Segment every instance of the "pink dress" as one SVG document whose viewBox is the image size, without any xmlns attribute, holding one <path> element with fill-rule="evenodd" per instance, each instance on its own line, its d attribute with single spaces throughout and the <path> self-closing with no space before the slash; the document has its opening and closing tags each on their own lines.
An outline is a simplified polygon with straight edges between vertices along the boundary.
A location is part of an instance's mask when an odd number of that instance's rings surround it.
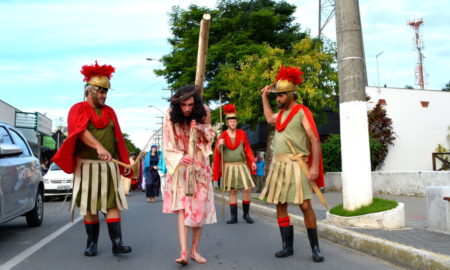
<svg viewBox="0 0 450 270">
<path fill-rule="evenodd" d="M 199 124 L 195 127 L 197 134 L 197 138 L 195 151 L 194 176 L 194 192 L 193 196 L 185 196 L 186 176 L 188 171 L 187 167 L 180 163 L 181 158 L 188 153 L 190 132 L 188 124 L 173 124 L 170 120 L 170 115 L 167 111 L 164 122 L 163 145 L 164 154 L 167 170 L 167 181 L 164 190 L 163 213 L 173 213 L 175 211 L 184 209 L 185 215 L 185 225 L 192 227 L 201 227 L 205 224 L 217 223 L 214 201 L 212 178 L 212 172 L 208 155 L 212 155 L 211 145 L 214 139 L 214 133 L 210 124 Z"/>
</svg>

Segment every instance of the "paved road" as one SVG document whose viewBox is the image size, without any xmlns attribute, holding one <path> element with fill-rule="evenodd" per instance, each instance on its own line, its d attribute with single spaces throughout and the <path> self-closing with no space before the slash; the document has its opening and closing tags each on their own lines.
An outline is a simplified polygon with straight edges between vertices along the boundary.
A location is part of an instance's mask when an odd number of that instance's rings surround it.
<svg viewBox="0 0 450 270">
<path fill-rule="evenodd" d="M 122 256 L 112 256 L 106 225 L 102 219 L 98 252 L 98 256 L 89 258 L 83 255 L 83 248 L 86 240 L 83 222 L 77 222 L 65 232 L 16 265 L 13 269 L 142 269 L 181 269 L 174 261 L 179 252 L 176 227 L 176 215 L 161 214 L 161 202 L 146 204 L 144 193 L 135 191 L 129 199 L 130 210 L 123 212 L 123 229 L 124 243 L 133 246 L 133 252 Z M 274 220 L 254 216 L 256 223 L 252 225 L 241 223 L 234 225 L 226 225 L 220 218 L 220 205 L 216 204 L 218 211 L 219 224 L 205 226 L 200 248 L 203 255 L 210 261 L 202 266 L 191 261 L 186 268 L 193 269 L 346 269 L 403 269 L 373 257 L 362 254 L 325 240 L 320 243 L 325 259 L 324 263 L 313 263 L 310 257 L 309 243 L 306 234 L 299 232 L 295 232 L 295 255 L 284 259 L 277 259 L 272 254 L 281 247 L 279 232 Z M 0 225 L 0 270 L 7 261 L 69 222 L 67 213 L 59 210 L 62 202 L 46 202 L 45 222 L 41 228 L 27 228 L 24 218 L 19 218 L 6 224 Z"/>
</svg>

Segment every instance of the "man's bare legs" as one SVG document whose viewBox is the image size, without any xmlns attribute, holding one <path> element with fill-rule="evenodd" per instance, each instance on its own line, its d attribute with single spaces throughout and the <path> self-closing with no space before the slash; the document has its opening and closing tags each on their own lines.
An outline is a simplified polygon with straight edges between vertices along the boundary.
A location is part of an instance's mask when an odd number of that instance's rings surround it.
<svg viewBox="0 0 450 270">
<path fill-rule="evenodd" d="M 192 244 L 190 256 L 191 258 L 192 259 L 198 263 L 200 263 L 202 264 L 207 262 L 207 260 L 198 252 L 199 242 L 201 235 L 202 227 L 193 227 L 193 231 Z"/>
<path fill-rule="evenodd" d="M 185 221 L 184 214 L 184 210 L 179 210 L 178 213 L 178 232 L 180 248 L 180 256 L 176 261 L 176 262 L 184 265 L 188 263 L 187 248 L 187 237 L 189 233 L 189 227 L 184 225 L 184 219 Z"/>
</svg>

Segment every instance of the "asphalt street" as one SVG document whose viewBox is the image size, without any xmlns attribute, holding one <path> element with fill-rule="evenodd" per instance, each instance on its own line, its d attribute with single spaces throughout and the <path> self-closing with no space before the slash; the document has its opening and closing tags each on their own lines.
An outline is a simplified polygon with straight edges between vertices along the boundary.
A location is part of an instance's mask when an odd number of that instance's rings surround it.
<svg viewBox="0 0 450 270">
<path fill-rule="evenodd" d="M 147 203 L 143 192 L 134 192 L 128 198 L 129 210 L 123 212 L 122 220 L 123 238 L 124 244 L 133 246 L 133 253 L 113 257 L 106 225 L 102 216 L 97 257 L 85 257 L 83 253 L 86 239 L 83 222 L 76 222 L 67 230 L 32 253 L 23 255 L 27 251 L 62 227 L 70 223 L 70 218 L 61 201 L 45 202 L 45 216 L 43 225 L 38 228 L 28 228 L 24 218 L 18 218 L 0 226 L 0 269 L 4 269 L 14 261 L 14 269 L 78 269 L 214 269 L 347 269 L 404 269 L 381 260 L 324 240 L 319 241 L 325 258 L 324 263 L 314 263 L 311 259 L 311 252 L 306 234 L 296 231 L 294 243 L 295 255 L 282 259 L 275 258 L 273 253 L 281 247 L 280 234 L 275 220 L 264 217 L 253 216 L 255 224 L 246 224 L 240 219 L 238 224 L 228 225 L 221 218 L 221 204 L 216 203 L 218 223 L 205 226 L 200 244 L 200 250 L 203 256 L 209 260 L 206 264 L 200 265 L 191 260 L 186 267 L 175 264 L 174 260 L 179 253 L 175 215 L 161 213 L 162 201 Z"/>
</svg>

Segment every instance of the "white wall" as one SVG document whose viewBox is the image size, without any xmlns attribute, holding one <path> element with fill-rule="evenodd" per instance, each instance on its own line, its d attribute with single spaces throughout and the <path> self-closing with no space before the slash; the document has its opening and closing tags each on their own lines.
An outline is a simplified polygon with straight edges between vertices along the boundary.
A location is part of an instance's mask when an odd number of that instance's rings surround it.
<svg viewBox="0 0 450 270">
<path fill-rule="evenodd" d="M 428 186 L 450 186 L 450 171 L 433 171 L 411 172 L 384 172 L 372 172 L 372 183 L 373 193 L 378 194 L 398 195 L 409 196 L 417 196 L 424 197 L 426 194 L 426 190 Z M 340 172 L 327 172 L 325 176 L 325 190 L 336 191 L 342 191 L 342 178 Z"/>
<path fill-rule="evenodd" d="M 366 94 L 372 98 L 368 103 L 369 109 L 376 105 L 380 98 L 386 101 L 385 107 L 388 116 L 392 119 L 396 138 L 394 146 L 390 148 L 384 165 L 381 171 L 432 171 L 432 154 L 439 143 L 449 149 L 450 143 L 448 138 L 450 122 L 450 92 L 431 90 L 424 90 L 389 88 L 366 87 Z M 421 101 L 427 101 L 430 103 L 427 108 L 421 106 Z"/>
<path fill-rule="evenodd" d="M 15 126 L 15 115 L 16 109 L 12 106 L 0 100 L 0 121 L 4 122 L 13 126 Z"/>
</svg>

